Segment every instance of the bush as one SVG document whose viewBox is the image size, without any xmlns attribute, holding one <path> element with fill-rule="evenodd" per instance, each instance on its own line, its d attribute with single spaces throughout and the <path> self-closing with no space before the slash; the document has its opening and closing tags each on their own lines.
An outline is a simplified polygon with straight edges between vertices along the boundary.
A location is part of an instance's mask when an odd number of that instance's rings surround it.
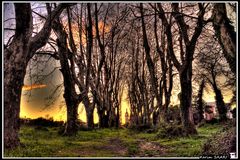
<svg viewBox="0 0 240 160">
<path fill-rule="evenodd" d="M 58 132 L 59 135 L 63 135 L 65 130 L 65 125 L 61 126 L 60 125 Z"/>
<path fill-rule="evenodd" d="M 133 156 L 138 153 L 138 149 L 137 145 L 132 144 L 132 146 L 131 144 L 128 148 L 128 154 L 129 156 Z"/>
<path fill-rule="evenodd" d="M 182 125 L 174 124 L 168 125 L 170 124 L 161 124 L 159 131 L 157 135 L 157 138 L 171 138 L 180 137 L 187 136 L 187 134 L 184 129 Z"/>
<path fill-rule="evenodd" d="M 78 128 L 78 130 L 83 131 L 90 131 L 94 129 L 90 128 L 89 128 L 85 125 L 79 125 Z"/>
<path fill-rule="evenodd" d="M 144 131 L 151 129 L 152 129 L 152 125 L 150 124 L 142 124 L 138 125 L 131 125 L 130 124 L 129 129 L 141 132 Z"/>
<path fill-rule="evenodd" d="M 63 125 L 63 121 L 53 121 L 53 119 L 47 119 L 40 117 L 39 118 L 33 119 L 20 119 L 20 123 L 25 125 L 36 126 L 52 127 L 57 127 Z"/>
<path fill-rule="evenodd" d="M 219 123 L 219 120 L 215 118 L 210 119 L 212 120 L 206 120 L 205 119 L 206 123 L 214 124 Z"/>
<path fill-rule="evenodd" d="M 77 124 L 77 129 L 80 131 L 90 131 L 94 129 L 89 129 L 86 124 L 80 123 Z M 61 126 L 60 125 L 58 132 L 59 136 L 60 135 L 64 134 L 66 124 L 65 124 Z"/>
<path fill-rule="evenodd" d="M 180 109 L 177 105 L 175 106 L 169 107 L 167 113 L 166 117 L 167 115 L 167 121 L 170 122 L 176 123 L 180 125 L 181 123 L 181 118 Z"/>
<path fill-rule="evenodd" d="M 230 156 L 228 155 L 232 152 L 236 152 L 236 127 L 231 126 L 227 126 L 224 128 L 219 132 L 213 135 L 211 138 L 207 139 L 207 140 L 203 146 L 202 150 L 202 154 L 207 155 L 225 155 Z"/>
<path fill-rule="evenodd" d="M 236 118 L 236 108 L 235 108 L 232 110 L 231 111 L 233 118 Z"/>
<path fill-rule="evenodd" d="M 144 132 L 149 133 L 151 133 L 149 134 L 154 133 L 158 132 L 158 130 L 155 126 L 155 128 L 148 129 Z"/>
<path fill-rule="evenodd" d="M 35 130 L 45 131 L 49 131 L 48 128 L 41 126 L 37 126 L 36 125 Z"/>
</svg>

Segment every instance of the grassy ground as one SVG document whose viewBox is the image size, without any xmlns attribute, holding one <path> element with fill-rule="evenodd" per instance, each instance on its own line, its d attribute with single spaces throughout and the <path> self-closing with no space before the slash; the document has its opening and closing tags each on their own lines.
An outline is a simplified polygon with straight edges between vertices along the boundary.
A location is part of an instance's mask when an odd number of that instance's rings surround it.
<svg viewBox="0 0 240 160">
<path fill-rule="evenodd" d="M 198 129 L 198 135 L 190 137 L 169 139 L 167 138 L 157 138 L 156 133 L 149 133 L 137 132 L 126 129 L 99 129 L 91 131 L 79 131 L 75 137 L 68 137 L 60 136 L 58 133 L 59 128 L 50 127 L 43 129 L 37 129 L 34 127 L 22 126 L 20 132 L 20 138 L 22 145 L 14 150 L 7 150 L 3 153 L 5 157 L 134 157 L 152 157 L 150 156 L 159 157 L 181 157 L 198 156 L 200 155 L 202 146 L 208 137 L 222 129 L 222 125 L 212 125 L 208 124 Z"/>
</svg>

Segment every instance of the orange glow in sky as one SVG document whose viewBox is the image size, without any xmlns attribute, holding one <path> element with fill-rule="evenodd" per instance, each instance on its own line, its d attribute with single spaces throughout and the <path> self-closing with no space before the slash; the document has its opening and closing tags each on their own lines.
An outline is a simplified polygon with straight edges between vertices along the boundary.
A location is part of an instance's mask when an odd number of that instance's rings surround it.
<svg viewBox="0 0 240 160">
<path fill-rule="evenodd" d="M 78 24 L 74 23 L 71 23 L 72 30 L 73 34 L 73 38 L 75 42 L 75 44 L 79 44 L 80 42 L 79 28 Z M 110 32 L 111 28 L 111 26 L 107 24 L 104 25 L 104 22 L 100 21 L 98 23 L 98 27 L 100 36 L 104 35 L 102 34 L 105 33 L 105 34 Z M 82 43 L 85 47 L 87 40 L 87 38 L 84 32 L 85 32 L 87 31 L 83 31 L 82 34 Z M 96 29 L 94 25 L 93 28 L 93 36 L 96 37 Z M 67 22 L 64 22 L 64 25 L 68 25 Z M 66 29 L 67 31 L 67 28 Z"/>
<path fill-rule="evenodd" d="M 44 84 L 33 84 L 31 85 L 24 85 L 22 88 L 23 91 L 28 91 L 34 89 L 44 88 L 48 86 Z"/>
<path fill-rule="evenodd" d="M 51 118 L 51 117 L 55 120 L 62 121 L 66 121 L 67 117 L 66 106 L 60 107 L 62 108 L 59 107 L 60 101 L 64 100 L 62 96 L 55 102 L 54 106 L 50 107 L 46 109 L 43 109 L 45 104 L 44 103 L 44 97 L 39 97 L 37 98 L 41 99 L 41 103 L 37 103 L 32 100 L 28 101 L 28 97 L 22 95 L 21 98 L 20 113 L 20 117 L 23 118 L 31 118 L 33 119 L 41 117 L 46 118 Z M 125 117 L 126 109 L 130 114 L 129 103 L 127 99 L 127 94 L 125 91 L 122 97 L 121 108 L 122 117 L 121 115 L 121 121 L 123 125 L 125 122 Z M 86 112 L 83 104 L 81 103 L 80 103 L 78 111 L 78 117 L 81 121 L 85 122 L 87 121 Z M 94 114 L 94 123 L 98 123 L 99 119 L 98 118 L 97 110 L 95 107 Z M 34 87 L 37 88 L 37 85 L 32 85 L 32 87 L 30 86 L 26 86 L 23 88 L 28 88 L 24 90 L 30 89 L 30 88 L 33 89 Z M 44 88 L 47 86 L 42 87 L 39 84 L 38 88 Z"/>
<path fill-rule="evenodd" d="M 60 97 L 60 100 L 57 100 L 54 106 L 44 110 L 40 109 L 44 107 L 44 104 L 40 104 L 32 102 L 28 102 L 28 101 L 26 96 L 22 96 L 21 99 L 20 117 L 23 118 L 35 118 L 42 117 L 46 118 L 47 117 L 51 117 L 55 120 L 57 120 L 66 121 L 67 117 L 65 104 L 60 110 L 59 104 L 62 99 L 63 101 L 63 97 Z M 128 100 L 127 99 L 127 93 L 125 90 L 122 97 L 121 106 L 121 120 L 122 124 L 125 124 L 125 116 L 126 110 L 129 114 L 130 112 L 130 105 Z M 86 112 L 82 103 L 81 103 L 78 110 L 79 118 L 81 121 L 85 122 L 87 121 Z M 208 92 L 204 91 L 203 99 L 207 102 L 214 102 L 215 100 L 215 94 L 212 92 Z M 228 93 L 224 96 L 224 100 L 226 103 L 230 101 L 232 94 Z M 47 86 L 45 85 L 33 85 L 30 87 L 24 87 L 28 89 L 30 88 L 33 89 L 34 87 L 37 88 L 44 88 Z M 98 117 L 96 108 L 95 107 L 94 114 L 94 123 L 98 123 Z M 175 97 L 178 97 L 173 95 L 172 98 L 172 104 L 179 104 L 179 100 Z M 42 98 L 42 102 L 44 103 L 44 98 Z"/>
</svg>

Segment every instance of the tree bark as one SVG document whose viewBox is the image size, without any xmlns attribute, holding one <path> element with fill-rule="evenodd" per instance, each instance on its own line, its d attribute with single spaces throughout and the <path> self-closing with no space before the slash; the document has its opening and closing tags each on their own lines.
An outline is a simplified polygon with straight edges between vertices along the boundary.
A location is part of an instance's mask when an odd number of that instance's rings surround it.
<svg viewBox="0 0 240 160">
<path fill-rule="evenodd" d="M 22 87 L 24 82 L 24 78 L 26 71 L 27 64 L 30 59 L 28 55 L 29 51 L 29 47 L 28 43 L 32 32 L 32 21 L 31 8 L 30 4 L 15 4 L 16 22 L 16 29 L 14 37 L 12 42 L 9 47 L 4 49 L 4 148 L 13 148 L 19 145 L 20 141 L 18 136 L 18 132 L 20 127 L 20 116 L 19 118 L 20 110 L 20 104 Z"/>
<path fill-rule="evenodd" d="M 98 110 L 99 124 L 99 128 L 104 128 L 104 115 L 103 110 L 102 112 L 99 108 Z"/>
<path fill-rule="evenodd" d="M 203 99 L 202 99 L 204 87 L 205 86 L 205 82 L 203 79 L 199 87 L 198 95 L 197 99 L 198 97 L 197 102 L 197 108 L 199 116 L 199 118 L 198 122 L 201 122 L 204 118 L 203 113 L 204 115 L 203 106 Z"/>
<path fill-rule="evenodd" d="M 212 83 L 215 95 L 215 98 L 216 104 L 219 114 L 220 121 L 226 121 L 227 119 L 226 112 L 227 114 L 227 109 L 223 100 L 223 96 L 220 89 L 218 88 L 215 82 L 213 83 Z"/>
<path fill-rule="evenodd" d="M 105 110 L 102 110 L 98 109 L 99 123 L 99 128 L 108 128 L 109 126 L 109 113 L 105 114 Z"/>
<path fill-rule="evenodd" d="M 88 101 L 90 100 L 83 100 L 84 105 L 86 110 L 87 118 L 87 125 L 89 129 L 93 129 L 94 127 L 94 117 L 93 116 L 94 108 L 93 104 Z"/>
<path fill-rule="evenodd" d="M 227 61 L 228 62 L 232 72 L 236 75 L 236 32 L 234 31 L 234 27 L 232 26 L 230 21 L 227 15 L 225 3 L 216 3 L 215 5 L 214 3 L 213 16 L 213 26 L 215 31 L 215 35 L 216 35 L 221 46 L 223 50 L 223 53 Z"/>
<path fill-rule="evenodd" d="M 75 69 L 72 67 L 75 65 L 73 59 L 73 53 L 69 51 L 68 47 L 67 38 L 67 34 L 63 27 L 62 23 L 61 25 L 59 18 L 53 22 L 53 28 L 57 34 L 58 39 L 57 40 L 58 51 L 61 68 L 60 71 L 62 72 L 64 85 L 64 97 L 67 108 L 67 120 L 65 128 L 64 135 L 71 136 L 76 134 L 78 129 L 78 107 L 79 103 L 83 100 L 82 95 L 82 94 L 78 95 L 76 92 L 75 85 L 75 79 L 74 74 L 75 76 Z M 70 60 L 70 65 L 69 63 Z"/>
<path fill-rule="evenodd" d="M 63 134 L 69 136 L 75 135 L 77 133 L 78 127 L 78 107 L 79 103 L 74 98 L 71 94 L 67 93 L 66 89 L 64 95 L 64 96 L 67 108 L 67 122 L 65 128 L 65 130 Z"/>
<path fill-rule="evenodd" d="M 27 65 L 25 61 L 16 61 L 16 59 L 11 59 L 10 66 L 8 60 L 8 64 L 4 62 L 4 116 L 4 147 L 7 148 L 14 148 L 20 144 L 20 140 L 19 139 L 18 134 L 20 127 L 20 104 L 22 88 L 24 80 L 24 78 L 26 70 L 26 65 Z M 12 53 L 19 56 L 24 55 L 25 51 L 22 47 L 24 42 L 25 41 L 21 42 L 18 42 L 17 46 L 16 47 L 13 51 Z M 7 52 L 6 50 L 5 53 Z"/>
<path fill-rule="evenodd" d="M 93 129 L 94 127 L 94 123 L 93 110 L 92 111 L 88 111 L 87 114 L 87 124 L 89 129 Z"/>
<path fill-rule="evenodd" d="M 167 57 L 168 61 L 168 90 L 166 85 L 165 88 L 166 86 L 165 91 L 165 119 L 167 119 L 167 116 L 166 118 L 168 111 L 168 109 L 170 102 L 172 92 L 173 84 L 173 72 L 172 74 L 173 68 L 172 70 L 173 65 L 171 60 L 169 56 L 167 54 L 168 59 Z"/>
<path fill-rule="evenodd" d="M 183 126 L 185 129 L 187 134 L 197 134 L 197 132 L 195 126 L 193 122 L 192 105 L 192 74 L 191 67 L 189 68 L 187 68 L 180 73 L 180 80 L 181 90 L 180 101 L 181 117 Z"/>
</svg>

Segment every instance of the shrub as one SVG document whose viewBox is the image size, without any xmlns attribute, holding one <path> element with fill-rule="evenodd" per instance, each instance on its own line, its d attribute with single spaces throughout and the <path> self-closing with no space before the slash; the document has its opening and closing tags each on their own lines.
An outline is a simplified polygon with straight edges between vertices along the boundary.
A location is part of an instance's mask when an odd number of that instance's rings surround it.
<svg viewBox="0 0 240 160">
<path fill-rule="evenodd" d="M 41 126 L 37 126 L 36 125 L 35 130 L 45 131 L 49 131 L 49 129 L 45 127 Z"/>
<path fill-rule="evenodd" d="M 170 125 L 168 124 L 161 124 L 159 131 L 157 135 L 157 138 L 171 138 L 180 137 L 187 136 L 187 134 L 184 129 L 182 125 L 179 125 L 175 123 L 174 125 L 174 123 Z"/>
<path fill-rule="evenodd" d="M 129 129 L 141 132 L 144 131 L 151 129 L 152 129 L 152 125 L 150 124 L 141 124 L 137 125 L 131 125 L 130 124 Z"/>
<path fill-rule="evenodd" d="M 59 127 L 58 133 L 59 135 L 63 135 L 63 134 L 65 130 L 65 125 L 63 125 Z"/>
<path fill-rule="evenodd" d="M 212 120 L 206 120 L 206 123 L 214 124 L 219 123 L 219 120 L 215 118 L 210 119 Z"/>
<path fill-rule="evenodd" d="M 169 122 L 173 122 L 174 123 L 181 124 L 181 119 L 180 108 L 176 105 L 177 106 L 172 106 L 168 108 L 167 115 L 166 115 L 168 123 Z"/>
<path fill-rule="evenodd" d="M 230 126 L 228 126 L 224 128 L 219 132 L 215 134 L 207 140 L 203 146 L 202 150 L 202 154 L 207 155 L 225 155 L 230 156 L 228 155 L 232 152 L 236 152 L 236 127 Z"/>
<path fill-rule="evenodd" d="M 137 145 L 133 145 L 133 144 L 129 146 L 128 149 L 128 154 L 129 156 L 133 156 L 138 153 L 138 149 Z"/>
</svg>

